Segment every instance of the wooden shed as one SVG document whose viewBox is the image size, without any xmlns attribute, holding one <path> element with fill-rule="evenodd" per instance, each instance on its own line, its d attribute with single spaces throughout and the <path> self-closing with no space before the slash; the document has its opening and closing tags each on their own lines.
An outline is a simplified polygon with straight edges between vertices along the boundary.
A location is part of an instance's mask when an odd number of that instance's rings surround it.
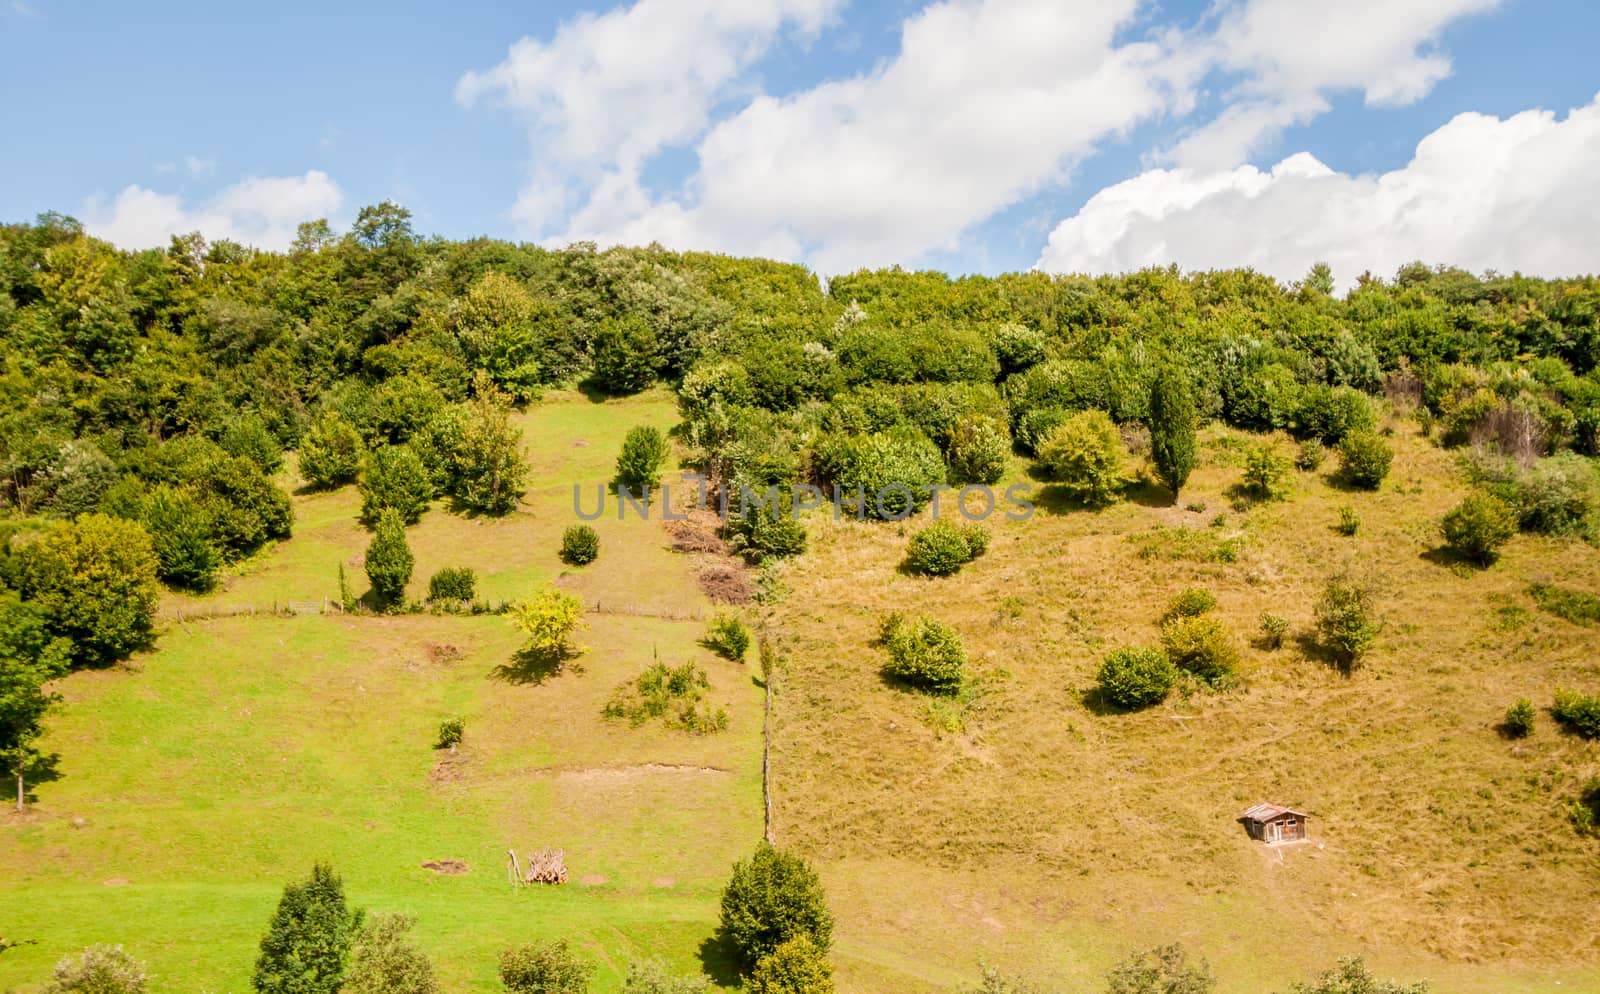
<svg viewBox="0 0 1600 994">
<path fill-rule="evenodd" d="M 1305 840 L 1306 834 L 1306 822 L 1308 817 L 1305 813 L 1276 804 L 1262 803 L 1254 806 L 1245 811 L 1238 820 L 1245 825 L 1251 838 L 1272 844 Z"/>
</svg>

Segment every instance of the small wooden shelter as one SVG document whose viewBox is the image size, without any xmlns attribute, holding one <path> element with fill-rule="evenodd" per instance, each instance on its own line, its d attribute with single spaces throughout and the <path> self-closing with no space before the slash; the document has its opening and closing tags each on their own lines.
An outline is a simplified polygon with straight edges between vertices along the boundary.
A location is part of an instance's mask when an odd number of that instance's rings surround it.
<svg viewBox="0 0 1600 994">
<path fill-rule="evenodd" d="M 1261 803 L 1246 810 L 1237 820 L 1245 825 L 1251 838 L 1272 844 L 1305 840 L 1307 814 L 1277 804 Z"/>
</svg>

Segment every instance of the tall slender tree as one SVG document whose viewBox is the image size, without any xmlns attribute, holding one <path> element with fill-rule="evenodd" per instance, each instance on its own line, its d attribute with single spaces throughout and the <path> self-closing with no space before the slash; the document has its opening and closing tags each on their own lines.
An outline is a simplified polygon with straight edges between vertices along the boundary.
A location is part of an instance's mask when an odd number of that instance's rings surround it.
<svg viewBox="0 0 1600 994">
<path fill-rule="evenodd" d="M 1196 463 L 1196 438 L 1197 414 L 1192 385 L 1183 371 L 1169 363 L 1159 371 L 1153 383 L 1150 404 L 1150 427 L 1152 456 L 1159 479 L 1176 497 L 1187 481 Z"/>
</svg>

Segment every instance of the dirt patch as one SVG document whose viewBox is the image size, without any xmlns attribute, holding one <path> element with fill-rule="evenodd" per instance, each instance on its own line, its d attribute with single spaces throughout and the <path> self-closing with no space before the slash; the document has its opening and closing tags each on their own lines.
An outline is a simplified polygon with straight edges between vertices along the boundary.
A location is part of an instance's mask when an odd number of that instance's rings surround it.
<svg viewBox="0 0 1600 994">
<path fill-rule="evenodd" d="M 450 754 L 435 764 L 429 774 L 429 782 L 435 785 L 444 785 L 453 783 L 461 779 L 462 773 L 457 764 L 457 754 Z"/>
<path fill-rule="evenodd" d="M 426 642 L 421 646 L 429 662 L 436 664 L 443 664 L 456 661 L 465 657 L 465 652 L 454 644 Z"/>
<path fill-rule="evenodd" d="M 723 775 L 729 771 L 717 767 L 671 764 L 646 763 L 626 766 L 568 768 L 548 770 L 559 779 L 566 781 L 611 781 L 635 779 L 649 776 L 678 774 L 699 775 Z"/>
<path fill-rule="evenodd" d="M 580 878 L 580 883 L 591 886 L 597 886 L 602 885 L 608 882 L 608 877 L 601 874 L 588 874 Z"/>
<path fill-rule="evenodd" d="M 665 888 L 675 886 L 677 881 L 674 877 L 668 876 L 663 876 L 652 879 L 652 886 L 660 888 Z"/>
<path fill-rule="evenodd" d="M 103 886 L 114 887 L 128 886 L 129 882 L 128 878 L 114 877 L 103 881 Z"/>
<path fill-rule="evenodd" d="M 421 864 L 422 868 L 444 875 L 462 875 L 469 871 L 469 865 L 461 860 L 446 859 L 448 860 L 426 861 Z"/>
<path fill-rule="evenodd" d="M 748 573 L 738 566 L 731 563 L 717 563 L 707 565 L 700 570 L 697 578 L 702 589 L 715 604 L 746 604 L 754 597 L 755 587 Z"/>
<path fill-rule="evenodd" d="M 590 443 L 588 440 L 579 438 L 572 440 L 571 447 L 576 448 L 581 448 L 588 447 Z"/>
</svg>

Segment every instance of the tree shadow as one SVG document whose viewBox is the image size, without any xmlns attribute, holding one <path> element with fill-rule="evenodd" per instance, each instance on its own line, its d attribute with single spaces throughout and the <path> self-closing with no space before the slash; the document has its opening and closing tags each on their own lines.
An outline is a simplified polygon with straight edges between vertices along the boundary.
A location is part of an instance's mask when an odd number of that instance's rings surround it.
<svg viewBox="0 0 1600 994">
<path fill-rule="evenodd" d="M 581 665 L 574 662 L 580 652 L 568 646 L 554 651 L 542 648 L 524 647 L 513 656 L 510 662 L 497 665 L 490 673 L 491 678 L 515 685 L 539 685 L 569 669 L 576 673 L 582 673 Z"/>
<path fill-rule="evenodd" d="M 1083 501 L 1059 484 L 1047 484 L 1033 491 L 1030 498 L 1035 506 L 1041 508 L 1048 514 L 1062 516 L 1077 512 L 1097 512 L 1105 508 Z"/>
<path fill-rule="evenodd" d="M 1443 545 L 1428 549 L 1419 554 L 1419 558 L 1432 564 L 1446 568 L 1458 576 L 1469 577 L 1479 572 L 1483 572 L 1493 565 L 1493 559 L 1488 563 L 1481 563 L 1462 555 L 1447 545 Z"/>
<path fill-rule="evenodd" d="M 1354 661 L 1343 658 L 1320 641 L 1313 632 L 1302 632 L 1295 635 L 1294 640 L 1297 648 L 1305 658 L 1331 668 L 1346 678 L 1351 677 L 1356 667 Z"/>
<path fill-rule="evenodd" d="M 720 929 L 700 943 L 698 953 L 703 973 L 721 988 L 742 988 L 742 980 L 739 968 L 740 958 L 734 946 L 725 934 Z"/>
<path fill-rule="evenodd" d="M 1179 495 L 1158 482 L 1141 478 L 1129 484 L 1124 491 L 1124 495 L 1128 501 L 1143 507 L 1163 508 L 1176 506 Z"/>
<path fill-rule="evenodd" d="M 591 403 L 603 404 L 608 400 L 612 399 L 612 395 L 601 389 L 592 377 L 586 377 L 578 382 L 575 386 L 576 390 Z"/>
</svg>

